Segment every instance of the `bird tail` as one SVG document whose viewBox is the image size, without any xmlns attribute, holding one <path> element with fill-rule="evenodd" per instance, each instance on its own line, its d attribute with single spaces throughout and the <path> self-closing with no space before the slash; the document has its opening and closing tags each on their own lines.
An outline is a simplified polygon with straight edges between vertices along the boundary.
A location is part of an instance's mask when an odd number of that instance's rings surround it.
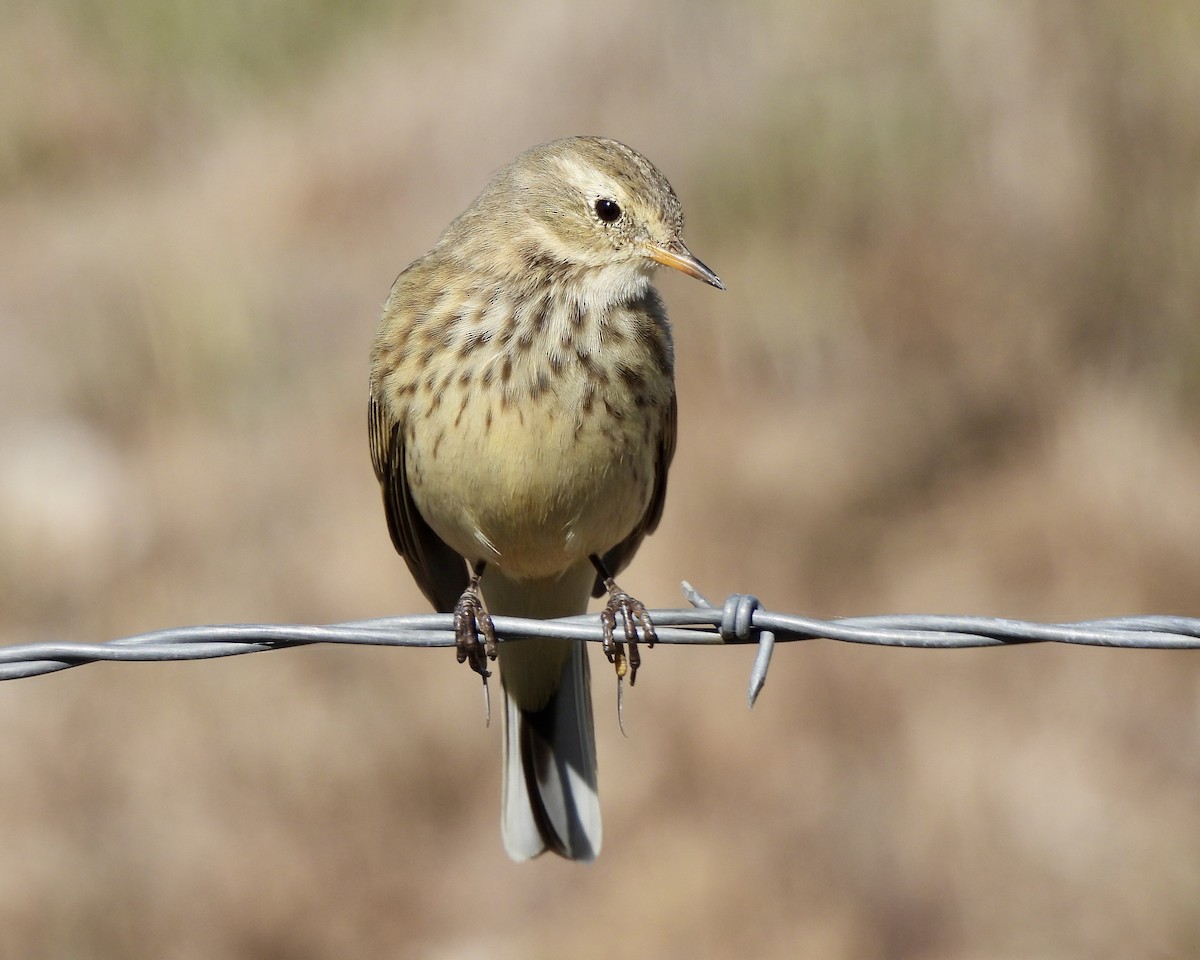
<svg viewBox="0 0 1200 960">
<path fill-rule="evenodd" d="M 529 639 L 500 644 L 500 670 L 504 699 L 504 753 L 501 824 L 505 849 L 512 859 L 522 862 L 549 850 L 571 860 L 591 861 L 598 855 L 602 841 L 589 667 L 585 643 L 554 639 Z M 483 588 L 491 614 L 531 617 L 556 617 L 584 612 L 590 581 L 590 568 L 554 581 L 514 583 L 497 577 L 489 584 L 486 573 Z"/>
<path fill-rule="evenodd" d="M 585 643 L 553 641 L 522 641 L 521 646 L 545 643 L 569 649 L 556 688 L 544 706 L 537 710 L 523 709 L 506 684 L 502 816 L 502 836 L 507 853 L 519 862 L 550 850 L 571 860 L 591 861 L 598 855 L 601 841 L 601 827 L 589 669 Z"/>
</svg>

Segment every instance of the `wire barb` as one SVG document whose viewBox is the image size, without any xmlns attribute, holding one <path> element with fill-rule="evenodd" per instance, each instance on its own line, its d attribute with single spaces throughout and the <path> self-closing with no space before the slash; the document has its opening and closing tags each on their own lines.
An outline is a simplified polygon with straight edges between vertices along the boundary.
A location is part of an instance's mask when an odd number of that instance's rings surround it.
<svg viewBox="0 0 1200 960">
<path fill-rule="evenodd" d="M 754 611 L 760 607 L 758 599 L 752 595 L 732 594 L 726 601 L 722 610 L 722 618 L 718 630 L 725 642 L 748 642 L 752 640 Z M 775 634 L 768 630 L 760 630 L 758 634 L 758 651 L 751 672 L 747 696 L 748 708 L 752 709 L 765 683 L 775 643 Z M 713 606 L 687 581 L 682 581 L 682 590 L 685 597 L 694 607 L 709 607 Z"/>
</svg>

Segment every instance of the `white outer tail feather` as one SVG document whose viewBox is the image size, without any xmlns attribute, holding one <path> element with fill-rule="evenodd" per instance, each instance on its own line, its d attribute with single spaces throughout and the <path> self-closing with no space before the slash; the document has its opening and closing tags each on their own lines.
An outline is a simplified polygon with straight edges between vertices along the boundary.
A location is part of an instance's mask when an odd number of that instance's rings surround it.
<svg viewBox="0 0 1200 960">
<path fill-rule="evenodd" d="M 521 862 L 550 850 L 572 860 L 592 861 L 600 851 L 602 830 L 596 778 L 596 759 L 586 644 L 551 641 L 571 648 L 556 691 L 541 711 L 527 711 L 518 706 L 513 696 L 505 689 L 503 786 L 501 824 L 504 847 L 511 858 Z"/>
</svg>

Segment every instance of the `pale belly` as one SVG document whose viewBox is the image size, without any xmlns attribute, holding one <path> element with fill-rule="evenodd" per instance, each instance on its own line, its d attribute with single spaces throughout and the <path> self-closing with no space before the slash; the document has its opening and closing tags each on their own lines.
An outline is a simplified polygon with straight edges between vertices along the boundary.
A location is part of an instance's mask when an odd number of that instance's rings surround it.
<svg viewBox="0 0 1200 960">
<path fill-rule="evenodd" d="M 477 395 L 465 411 L 443 403 L 439 413 L 413 425 L 408 446 L 409 482 L 420 513 L 440 537 L 463 556 L 499 567 L 511 579 L 555 577 L 592 555 L 604 553 L 629 535 L 645 513 L 653 488 L 659 429 L 653 411 L 627 406 L 617 419 L 604 413 L 603 402 L 593 403 L 589 412 L 559 393 L 502 406 L 494 395 Z"/>
</svg>

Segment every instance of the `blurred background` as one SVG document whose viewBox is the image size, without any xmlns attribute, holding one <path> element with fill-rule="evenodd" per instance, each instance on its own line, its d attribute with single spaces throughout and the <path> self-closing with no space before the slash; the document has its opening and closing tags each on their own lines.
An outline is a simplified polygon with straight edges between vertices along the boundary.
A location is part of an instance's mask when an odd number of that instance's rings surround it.
<svg viewBox="0 0 1200 960">
<path fill-rule="evenodd" d="M 676 326 L 681 429 L 665 520 L 621 582 L 651 606 L 678 606 L 683 577 L 713 597 L 753 591 L 769 608 L 821 616 L 927 611 L 1065 620 L 1148 612 L 1200 614 L 1200 9 L 1192 0 L 1017 0 L 547 3 L 114 0 L 10 0 L 0 8 L 0 642 L 97 641 L 173 625 L 249 621 L 330 622 L 426 610 L 388 538 L 365 439 L 368 346 L 392 279 L 524 147 L 568 134 L 597 132 L 631 143 L 665 171 L 686 205 L 689 245 L 727 281 L 724 295 L 672 274 L 659 282 Z M 484 728 L 478 686 L 447 650 L 306 649 L 223 662 L 95 666 L 0 687 L 0 956 L 52 960 L 240 958 L 921 958 L 1195 957 L 1200 951 L 1200 654 L 1029 647 L 968 652 L 885 650 L 816 642 L 780 648 L 758 707 L 744 707 L 752 650 L 654 649 L 626 703 L 627 740 L 617 731 L 614 682 L 593 656 L 606 846 L 595 866 L 508 862 L 499 843 L 499 724 Z"/>
</svg>

